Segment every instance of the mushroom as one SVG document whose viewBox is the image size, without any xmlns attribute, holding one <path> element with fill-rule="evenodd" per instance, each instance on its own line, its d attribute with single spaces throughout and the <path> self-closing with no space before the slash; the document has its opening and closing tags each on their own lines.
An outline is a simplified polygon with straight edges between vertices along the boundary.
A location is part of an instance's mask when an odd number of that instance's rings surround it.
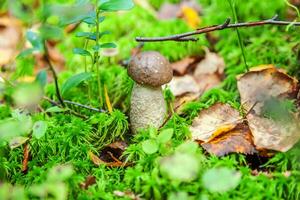
<svg viewBox="0 0 300 200">
<path fill-rule="evenodd" d="M 148 51 L 140 53 L 133 57 L 129 64 L 128 73 L 131 78 L 135 81 L 132 92 L 131 99 L 130 117 L 131 127 L 133 133 L 137 133 L 138 129 L 145 128 L 151 126 L 159 128 L 163 123 L 166 115 L 167 110 L 166 105 L 162 91 L 161 85 L 168 83 L 172 79 L 173 73 L 172 69 L 167 59 L 159 53 L 154 51 Z"/>
</svg>

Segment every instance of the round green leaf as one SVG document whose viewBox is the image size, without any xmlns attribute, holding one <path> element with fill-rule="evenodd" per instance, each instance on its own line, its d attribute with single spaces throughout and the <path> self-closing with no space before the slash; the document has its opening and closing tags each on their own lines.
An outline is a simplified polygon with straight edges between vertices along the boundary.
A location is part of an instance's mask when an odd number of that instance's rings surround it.
<svg viewBox="0 0 300 200">
<path fill-rule="evenodd" d="M 206 189 L 207 189 L 211 192 L 218 192 L 222 193 L 227 191 L 233 189 L 238 186 L 239 183 L 241 178 L 241 173 L 235 170 L 234 170 L 224 167 L 220 168 L 216 168 L 210 169 L 204 173 L 203 178 L 202 176 L 202 181 Z"/>
<path fill-rule="evenodd" d="M 37 121 L 33 126 L 33 134 L 32 132 L 33 137 L 34 137 L 38 139 L 42 138 L 45 134 L 47 129 L 47 123 L 44 121 Z"/>
<path fill-rule="evenodd" d="M 144 152 L 148 154 L 152 154 L 158 151 L 158 145 L 156 141 L 152 139 L 151 139 L 144 141 L 142 144 L 142 148 Z"/>
<path fill-rule="evenodd" d="M 169 178 L 174 180 L 187 182 L 193 180 L 197 177 L 200 165 L 198 160 L 196 156 L 190 154 L 184 153 L 176 153 L 173 155 L 169 156 L 162 159 L 160 163 L 160 168 L 163 173 L 167 174 Z"/>
<path fill-rule="evenodd" d="M 162 131 L 161 132 L 158 136 L 157 139 L 160 143 L 165 143 L 167 142 L 172 138 L 173 134 L 173 130 L 171 127 L 170 129 L 166 129 Z"/>
</svg>

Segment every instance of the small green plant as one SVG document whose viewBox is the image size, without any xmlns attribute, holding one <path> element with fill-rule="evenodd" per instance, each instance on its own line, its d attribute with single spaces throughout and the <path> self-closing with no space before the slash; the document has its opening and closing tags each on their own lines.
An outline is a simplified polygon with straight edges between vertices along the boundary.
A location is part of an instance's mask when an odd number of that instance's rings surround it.
<svg viewBox="0 0 300 200">
<path fill-rule="evenodd" d="M 116 48 L 116 44 L 112 43 L 101 43 L 100 41 L 102 37 L 111 33 L 108 31 L 100 31 L 100 23 L 105 20 L 105 16 L 102 16 L 102 13 L 107 12 L 112 12 L 122 10 L 128 10 L 134 7 L 134 3 L 130 0 L 119 0 L 99 1 L 97 0 L 93 10 L 89 12 L 81 19 L 83 23 L 85 23 L 89 25 L 91 32 L 77 32 L 76 37 L 82 37 L 85 39 L 85 43 L 84 48 L 74 48 L 72 53 L 91 58 L 92 62 L 92 66 L 89 68 L 91 72 L 95 72 L 97 79 L 98 95 L 100 107 L 102 107 L 104 102 L 103 101 L 102 83 L 101 83 L 99 66 L 100 68 L 100 50 L 107 48 Z M 95 43 L 91 47 L 91 49 L 87 49 L 88 45 L 91 40 Z M 87 73 L 88 69 L 85 61 L 85 70 Z M 91 90 L 89 86 L 89 97 L 91 97 Z M 73 78 L 75 77 L 70 77 Z"/>
</svg>

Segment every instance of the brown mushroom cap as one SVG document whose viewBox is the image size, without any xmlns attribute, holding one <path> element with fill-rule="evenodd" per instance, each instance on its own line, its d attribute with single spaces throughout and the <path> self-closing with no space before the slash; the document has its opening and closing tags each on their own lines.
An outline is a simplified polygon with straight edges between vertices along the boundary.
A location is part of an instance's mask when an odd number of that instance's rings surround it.
<svg viewBox="0 0 300 200">
<path fill-rule="evenodd" d="M 154 87 L 160 86 L 167 83 L 171 81 L 173 74 L 172 67 L 171 69 L 170 64 L 166 58 L 159 53 L 154 51 L 148 51 L 140 53 L 133 57 L 129 64 L 128 71 L 129 76 L 138 83 L 142 85 L 148 85 Z"/>
</svg>

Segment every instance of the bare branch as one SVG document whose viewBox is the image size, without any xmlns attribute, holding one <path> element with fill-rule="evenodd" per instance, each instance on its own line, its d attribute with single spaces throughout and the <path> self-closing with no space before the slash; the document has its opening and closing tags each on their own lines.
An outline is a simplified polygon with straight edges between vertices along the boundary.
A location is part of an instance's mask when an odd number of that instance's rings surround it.
<svg viewBox="0 0 300 200">
<path fill-rule="evenodd" d="M 214 31 L 232 28 L 247 27 L 262 26 L 267 25 L 271 25 L 286 26 L 290 25 L 295 26 L 300 26 L 300 22 L 283 21 L 277 20 L 278 15 L 276 15 L 271 18 L 266 20 L 251 22 L 245 22 L 230 24 L 230 20 L 228 17 L 223 24 L 218 25 L 214 25 L 201 28 L 194 31 L 178 34 L 168 36 L 160 37 L 136 37 L 136 41 L 139 42 L 151 42 L 170 41 L 197 41 L 198 39 L 199 38 L 189 37 L 192 36 L 197 35 Z"/>
</svg>

